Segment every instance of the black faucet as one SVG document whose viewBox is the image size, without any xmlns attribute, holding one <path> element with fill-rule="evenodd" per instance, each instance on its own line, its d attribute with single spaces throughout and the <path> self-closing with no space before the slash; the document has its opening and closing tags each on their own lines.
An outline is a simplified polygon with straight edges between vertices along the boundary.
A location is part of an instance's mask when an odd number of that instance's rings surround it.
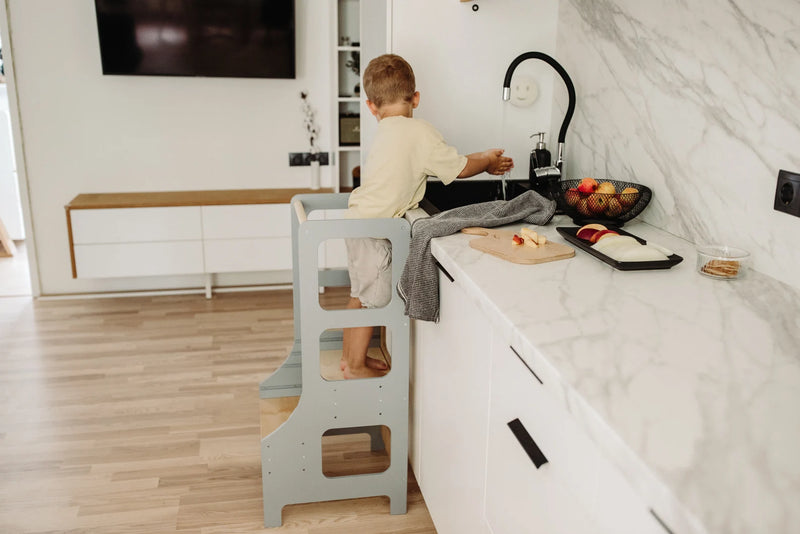
<svg viewBox="0 0 800 534">
<path fill-rule="evenodd" d="M 522 53 L 512 61 L 506 72 L 503 84 L 503 100 L 506 101 L 510 99 L 510 89 L 512 76 L 517 66 L 523 61 L 529 59 L 539 59 L 551 65 L 561 77 L 566 85 L 568 91 L 569 99 L 568 108 L 560 129 L 558 140 L 558 154 L 555 166 L 557 171 L 551 167 L 547 167 L 541 170 L 542 175 L 557 176 L 556 180 L 560 177 L 563 164 L 563 152 L 565 139 L 567 130 L 575 109 L 576 96 L 574 86 L 572 81 L 565 69 L 552 57 L 541 52 L 533 52 Z"/>
</svg>

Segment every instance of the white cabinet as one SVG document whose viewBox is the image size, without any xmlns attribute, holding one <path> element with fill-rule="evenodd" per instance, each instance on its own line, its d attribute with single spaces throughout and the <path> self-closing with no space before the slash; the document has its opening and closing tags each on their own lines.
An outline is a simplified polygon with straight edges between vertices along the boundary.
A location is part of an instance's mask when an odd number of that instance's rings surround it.
<svg viewBox="0 0 800 534">
<path fill-rule="evenodd" d="M 291 249 L 291 212 L 289 202 L 294 195 L 311 192 L 303 189 L 262 189 L 135 193 L 102 193 L 77 195 L 66 207 L 74 278 L 96 278 L 271 271 L 288 271 L 292 270 Z M 210 292 L 210 277 L 206 276 L 207 292 Z"/>
<path fill-rule="evenodd" d="M 204 268 L 206 272 L 216 273 L 279 270 L 288 270 L 292 268 L 291 259 L 291 245 L 290 210 L 288 204 L 267 204 L 263 205 L 202 206 L 202 229 L 204 249 Z"/>
<path fill-rule="evenodd" d="M 75 210 L 72 215 L 73 243 L 77 245 L 88 244 L 181 241 L 193 240 L 198 241 L 202 239 L 200 207 L 159 207 L 157 208 L 133 208 L 111 209 Z"/>
<path fill-rule="evenodd" d="M 535 533 L 560 534 L 667 534 L 646 503 L 571 414 L 558 396 L 559 387 L 541 382 L 536 372 L 537 358 L 524 360 L 521 352 L 511 347 L 507 339 L 492 329 L 486 316 L 456 282 L 440 273 L 440 323 L 415 321 L 413 332 L 413 351 L 411 377 L 411 463 L 438 534 L 468 534 L 472 533 L 513 534 Z"/>
<path fill-rule="evenodd" d="M 74 257 L 76 270 L 82 278 L 127 277 L 203 273 L 203 251 L 200 207 L 166 207 L 162 208 L 142 208 L 75 210 L 71 217 Z"/>
<path fill-rule="evenodd" d="M 417 322 L 415 333 L 417 350 L 415 354 L 412 416 L 416 423 L 412 457 L 419 452 L 415 473 L 438 532 L 465 534 L 488 532 L 483 516 L 484 484 L 489 391 L 489 332 L 487 325 L 457 283 L 440 274 L 440 323 Z"/>
<path fill-rule="evenodd" d="M 585 484 L 570 488 L 563 471 L 567 467 L 565 450 L 568 446 L 563 428 L 565 421 L 562 413 L 554 409 L 547 393 L 531 372 L 508 346 L 498 346 L 493 355 L 491 408 L 489 421 L 486 487 L 486 519 L 494 534 L 536 532 L 576 534 L 597 532 L 595 526 L 587 513 L 585 501 L 594 495 L 594 473 L 587 473 Z"/>
</svg>

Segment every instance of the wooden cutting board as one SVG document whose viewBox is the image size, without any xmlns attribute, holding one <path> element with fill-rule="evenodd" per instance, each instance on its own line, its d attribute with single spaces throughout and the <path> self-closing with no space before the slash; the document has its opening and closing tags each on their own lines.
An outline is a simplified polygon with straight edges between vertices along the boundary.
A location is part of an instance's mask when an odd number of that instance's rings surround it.
<svg viewBox="0 0 800 534">
<path fill-rule="evenodd" d="M 536 264 L 570 258 L 575 255 L 575 250 L 570 246 L 549 241 L 543 246 L 536 248 L 526 245 L 515 245 L 511 242 L 515 231 L 476 227 L 462 228 L 462 233 L 481 236 L 480 238 L 471 240 L 468 244 L 474 249 L 491 254 L 510 262 L 522 264 Z"/>
</svg>

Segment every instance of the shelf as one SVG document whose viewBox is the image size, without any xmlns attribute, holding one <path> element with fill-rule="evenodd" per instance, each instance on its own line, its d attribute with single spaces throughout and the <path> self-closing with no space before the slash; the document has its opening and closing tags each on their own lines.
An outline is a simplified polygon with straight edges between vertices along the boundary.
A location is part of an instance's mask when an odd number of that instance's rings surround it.
<svg viewBox="0 0 800 534">
<path fill-rule="evenodd" d="M 338 46 L 337 49 L 340 52 L 350 52 L 355 51 L 360 52 L 360 46 Z"/>
<path fill-rule="evenodd" d="M 338 102 L 360 102 L 360 97 L 358 96 L 339 96 L 337 99 Z"/>
<path fill-rule="evenodd" d="M 357 145 L 353 146 L 350 145 L 346 146 L 341 146 L 337 147 L 337 150 L 341 152 L 355 152 L 360 151 L 360 146 Z"/>
</svg>

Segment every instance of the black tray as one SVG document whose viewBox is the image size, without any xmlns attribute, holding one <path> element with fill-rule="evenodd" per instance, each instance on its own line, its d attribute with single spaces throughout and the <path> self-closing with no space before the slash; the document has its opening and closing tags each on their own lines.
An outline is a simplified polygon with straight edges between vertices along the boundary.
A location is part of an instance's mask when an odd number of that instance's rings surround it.
<svg viewBox="0 0 800 534">
<path fill-rule="evenodd" d="M 640 270 L 645 270 L 668 269 L 682 262 L 683 258 L 676 254 L 669 255 L 667 260 L 653 261 L 629 262 L 622 262 L 615 260 L 591 247 L 591 243 L 578 238 L 576 234 L 580 227 L 557 227 L 556 229 L 567 241 L 595 257 L 617 269 L 625 271 Z M 619 228 L 608 226 L 608 229 L 616 231 L 621 235 L 626 235 L 632 237 L 643 244 L 647 244 L 646 240 L 625 231 Z"/>
</svg>

